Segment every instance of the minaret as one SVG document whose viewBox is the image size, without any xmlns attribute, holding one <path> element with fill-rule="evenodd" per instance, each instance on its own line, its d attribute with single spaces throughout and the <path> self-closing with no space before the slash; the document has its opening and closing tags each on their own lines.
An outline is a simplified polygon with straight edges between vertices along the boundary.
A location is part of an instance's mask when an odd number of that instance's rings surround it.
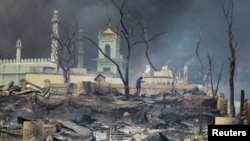
<svg viewBox="0 0 250 141">
<path fill-rule="evenodd" d="M 120 37 L 113 31 L 112 30 L 109 25 L 101 34 L 100 32 L 98 37 L 99 41 L 99 46 L 102 51 L 114 61 L 118 64 L 121 70 L 124 70 L 124 62 L 121 54 L 120 53 Z M 112 72 L 112 73 L 117 75 L 118 73 L 116 65 L 105 57 L 101 52 L 100 50 L 98 53 L 98 58 L 94 60 L 98 61 L 97 62 L 97 72 Z"/>
<path fill-rule="evenodd" d="M 78 57 L 77 55 L 78 62 L 77 67 L 80 68 L 84 68 L 84 53 L 83 38 L 83 31 L 81 28 L 79 31 L 79 35 L 78 50 Z"/>
<path fill-rule="evenodd" d="M 188 66 L 186 64 L 184 67 L 184 72 L 183 76 L 184 84 L 188 84 Z"/>
<path fill-rule="evenodd" d="M 21 57 L 21 52 L 22 44 L 20 39 L 19 38 L 16 42 L 16 63 L 20 63 Z"/>
<path fill-rule="evenodd" d="M 58 61 L 58 53 L 57 55 L 58 47 L 58 41 L 54 38 L 57 38 L 59 36 L 58 29 L 59 17 L 58 12 L 56 9 L 53 13 L 53 16 L 51 20 L 52 26 L 52 33 L 51 38 L 52 36 L 51 51 L 51 62 L 56 63 L 57 65 Z"/>
</svg>

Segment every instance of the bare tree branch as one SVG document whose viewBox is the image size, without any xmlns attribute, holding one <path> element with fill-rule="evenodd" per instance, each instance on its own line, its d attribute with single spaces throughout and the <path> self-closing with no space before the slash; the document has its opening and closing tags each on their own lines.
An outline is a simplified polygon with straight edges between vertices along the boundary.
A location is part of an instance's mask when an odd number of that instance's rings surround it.
<svg viewBox="0 0 250 141">
<path fill-rule="evenodd" d="M 207 56 L 209 64 L 209 75 L 210 73 L 209 77 L 210 75 L 210 80 L 212 92 L 213 98 L 215 102 L 215 97 L 217 93 L 217 89 L 215 93 L 215 91 L 213 85 L 213 78 L 212 65 L 212 59 L 210 55 L 208 54 Z"/>
<path fill-rule="evenodd" d="M 204 92 L 207 92 L 209 80 L 209 74 L 208 69 L 207 71 L 199 55 L 199 51 L 201 39 L 201 35 L 202 31 L 201 33 L 201 27 L 199 30 L 199 34 L 196 45 L 196 55 L 199 61 L 202 68 L 202 74 L 204 78 L 203 79 L 204 83 L 203 85 L 205 89 L 204 88 Z"/>
<path fill-rule="evenodd" d="M 214 103 L 216 100 L 216 96 L 218 91 L 220 79 L 221 79 L 221 76 L 223 68 L 223 63 L 222 63 L 218 77 L 216 87 L 216 89 L 214 89 L 213 84 L 214 86 L 213 82 L 213 78 L 212 63 L 212 59 L 210 55 L 208 53 L 207 57 L 209 62 L 209 66 L 210 80 L 212 92 Z"/>
<path fill-rule="evenodd" d="M 202 67 L 203 73 L 204 76 L 206 70 L 202 61 L 199 55 L 199 51 L 198 53 L 200 47 L 201 37 L 201 29 L 199 29 L 199 34 L 196 45 L 196 54 L 199 61 Z"/>
<path fill-rule="evenodd" d="M 78 23 L 76 19 L 74 17 L 73 23 L 74 21 L 73 25 L 68 24 L 64 23 L 62 25 L 61 21 L 58 25 L 60 29 L 60 35 L 52 35 L 52 38 L 57 41 L 58 45 L 57 55 L 56 53 L 54 57 L 58 57 L 58 62 L 59 66 L 62 70 L 63 71 L 64 83 L 66 83 L 70 82 L 70 72 L 71 68 L 75 66 L 77 62 L 77 56 L 76 56 L 78 49 L 76 43 L 78 40 L 77 36 L 78 30 Z"/>
<path fill-rule="evenodd" d="M 155 34 L 152 38 L 148 39 L 148 42 L 155 40 L 156 38 L 163 34 L 166 34 L 166 32 L 163 32 Z M 141 41 L 137 41 L 131 44 L 131 46 L 134 46 L 140 44 L 145 44 L 145 41 L 143 40 L 139 40 Z"/>
<path fill-rule="evenodd" d="M 146 49 L 145 54 L 148 61 L 150 65 L 154 70 L 155 71 L 157 71 L 156 67 L 154 66 L 149 56 L 148 51 L 150 46 L 149 43 L 151 41 L 149 41 L 147 32 L 146 27 L 147 23 L 146 22 L 144 14 L 143 16 L 143 20 L 140 22 L 139 23 L 140 27 L 142 31 L 142 33 L 141 37 L 143 41 L 141 42 L 146 44 Z M 159 35 L 160 34 L 156 35 L 152 38 L 157 38 L 155 37 Z"/>
<path fill-rule="evenodd" d="M 172 84 L 172 90 L 171 91 L 173 95 L 175 91 L 175 89 L 176 78 L 176 74 L 177 68 L 175 67 L 171 67 L 170 69 L 172 73 L 173 78 L 172 82 L 171 86 Z"/>
<path fill-rule="evenodd" d="M 223 64 L 222 62 L 220 72 L 218 77 L 217 82 L 215 93 L 216 94 L 217 94 L 218 88 L 219 88 L 219 84 L 221 79 L 221 76 L 223 68 Z M 216 96 L 216 95 L 215 95 L 215 96 Z"/>
<path fill-rule="evenodd" d="M 112 0 L 113 3 L 119 11 L 120 17 L 120 22 L 119 23 L 121 24 L 122 28 L 124 31 L 124 35 L 130 34 L 129 33 L 125 25 L 123 20 L 124 18 L 124 10 L 123 12 L 126 2 L 126 0 L 123 0 L 123 2 L 120 7 L 114 0 Z"/>
</svg>

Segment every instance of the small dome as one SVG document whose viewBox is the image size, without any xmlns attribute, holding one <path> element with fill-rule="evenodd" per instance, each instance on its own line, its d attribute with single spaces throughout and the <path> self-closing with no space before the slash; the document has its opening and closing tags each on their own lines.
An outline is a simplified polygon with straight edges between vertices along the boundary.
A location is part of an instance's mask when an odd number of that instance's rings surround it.
<svg viewBox="0 0 250 141">
<path fill-rule="evenodd" d="M 58 14 L 58 10 L 54 10 L 53 14 L 54 12 L 54 14 Z"/>
<path fill-rule="evenodd" d="M 105 34 L 115 34 L 109 27 L 102 33 Z"/>
</svg>

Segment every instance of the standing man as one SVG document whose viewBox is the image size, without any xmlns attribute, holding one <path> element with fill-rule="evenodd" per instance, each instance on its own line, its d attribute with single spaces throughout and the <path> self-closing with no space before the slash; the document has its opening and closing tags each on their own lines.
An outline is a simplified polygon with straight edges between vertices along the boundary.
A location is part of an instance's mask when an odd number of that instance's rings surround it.
<svg viewBox="0 0 250 141">
<path fill-rule="evenodd" d="M 141 83 L 145 82 L 141 80 L 143 79 L 143 77 L 139 77 L 136 82 L 136 95 L 139 96 L 140 96 Z"/>
</svg>

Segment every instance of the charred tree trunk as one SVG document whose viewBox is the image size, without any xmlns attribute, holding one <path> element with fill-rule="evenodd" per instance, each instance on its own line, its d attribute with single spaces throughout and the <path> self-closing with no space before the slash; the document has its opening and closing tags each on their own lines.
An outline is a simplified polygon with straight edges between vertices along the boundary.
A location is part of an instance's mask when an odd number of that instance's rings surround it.
<svg viewBox="0 0 250 141">
<path fill-rule="evenodd" d="M 199 35 L 197 40 L 196 49 L 196 55 L 202 68 L 203 80 L 204 93 L 205 91 L 206 93 L 208 88 L 208 84 L 209 80 L 208 82 L 209 75 L 208 77 L 209 74 L 206 70 L 206 69 L 201 59 L 198 51 L 200 47 L 201 35 L 201 30 L 200 28 Z"/>
<path fill-rule="evenodd" d="M 235 113 L 234 98 L 234 80 L 235 64 L 235 52 L 231 52 L 232 54 L 231 53 L 230 66 L 230 73 L 229 77 L 230 93 L 230 108 L 231 110 L 230 115 L 233 117 L 235 117 Z"/>
<path fill-rule="evenodd" d="M 69 83 L 70 81 L 70 72 L 68 71 L 64 71 L 63 69 L 63 73 L 64 83 Z"/>
<path fill-rule="evenodd" d="M 230 51 L 230 55 L 229 59 L 230 63 L 229 70 L 229 78 L 230 96 L 230 115 L 233 117 L 235 117 L 235 113 L 234 96 L 234 75 L 235 71 L 236 57 L 236 52 L 237 42 L 234 42 L 234 38 L 233 27 L 234 17 L 233 12 L 234 4 L 233 0 L 230 0 L 229 5 L 226 12 L 224 8 L 223 9 L 224 15 L 226 19 L 227 27 L 227 34 L 229 39 L 228 42 L 228 46 Z"/>
<path fill-rule="evenodd" d="M 124 87 L 124 91 L 126 96 L 126 100 L 129 100 L 129 93 L 130 95 L 129 88 L 129 63 L 130 53 L 131 51 L 129 46 L 128 48 L 128 52 L 126 60 L 125 73 L 125 80 L 123 80 Z"/>
<path fill-rule="evenodd" d="M 240 124 L 243 125 L 243 121 L 242 118 L 243 114 L 242 116 L 244 102 L 244 90 L 241 90 L 241 95 L 240 108 L 240 119 L 239 117 L 240 121 Z"/>
<path fill-rule="evenodd" d="M 176 77 L 176 68 L 174 67 L 171 69 L 170 70 L 172 71 L 173 79 L 171 83 L 172 89 L 171 88 L 172 94 L 175 94 L 176 91 L 175 91 Z"/>
<path fill-rule="evenodd" d="M 214 89 L 213 84 L 214 86 L 213 82 L 213 78 L 212 65 L 212 59 L 209 54 L 207 56 L 209 64 L 209 70 L 210 76 L 209 74 L 210 78 L 211 87 L 212 91 L 214 105 L 216 101 L 216 97 L 219 86 L 220 78 L 221 80 L 221 75 L 223 67 L 223 62 L 219 73 L 219 74 L 216 86 L 216 89 Z"/>
</svg>

